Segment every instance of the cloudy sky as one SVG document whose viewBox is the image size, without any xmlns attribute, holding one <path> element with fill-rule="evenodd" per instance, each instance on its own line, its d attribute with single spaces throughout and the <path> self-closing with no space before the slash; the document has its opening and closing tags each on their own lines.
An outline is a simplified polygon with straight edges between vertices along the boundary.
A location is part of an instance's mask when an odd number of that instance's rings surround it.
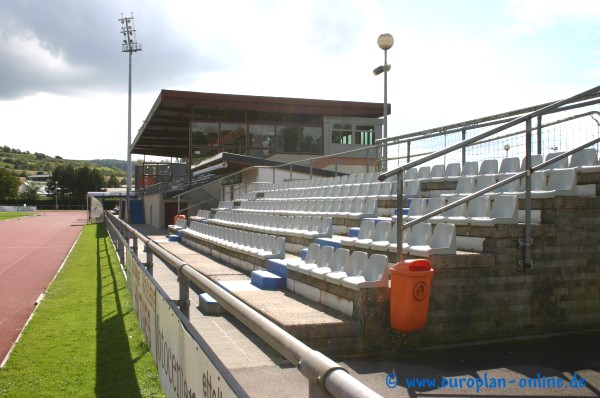
<svg viewBox="0 0 600 398">
<path fill-rule="evenodd" d="M 383 76 L 373 77 L 372 70 L 383 62 L 383 52 L 375 43 L 380 33 L 390 32 L 396 40 L 387 57 L 391 67 L 388 84 L 388 98 L 393 110 L 389 118 L 389 135 L 397 135 L 564 98 L 600 84 L 600 0 L 305 0 L 301 1 L 249 0 L 0 0 L 0 145 L 72 159 L 126 158 L 128 56 L 121 52 L 120 16 L 134 14 L 138 41 L 144 50 L 133 55 L 133 96 L 132 129 L 134 138 L 161 89 L 222 93 L 377 102 L 383 102 Z"/>
</svg>

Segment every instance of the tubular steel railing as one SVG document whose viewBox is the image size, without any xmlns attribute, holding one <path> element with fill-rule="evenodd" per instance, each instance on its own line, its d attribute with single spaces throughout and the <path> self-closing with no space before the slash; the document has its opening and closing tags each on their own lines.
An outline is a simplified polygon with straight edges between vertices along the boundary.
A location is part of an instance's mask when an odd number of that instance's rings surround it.
<svg viewBox="0 0 600 398">
<path fill-rule="evenodd" d="M 524 258 L 521 265 L 522 270 L 532 269 L 531 250 L 532 241 L 531 236 L 531 174 L 540 169 L 584 148 L 597 143 L 600 139 L 590 141 L 576 148 L 534 167 L 531 166 L 531 137 L 532 133 L 531 120 L 560 109 L 564 106 L 583 100 L 600 91 L 600 85 L 566 99 L 549 104 L 522 116 L 514 118 L 499 126 L 488 131 L 460 142 L 389 171 L 382 173 L 378 178 L 381 182 L 393 176 L 397 176 L 397 225 L 398 261 L 402 261 L 403 255 L 402 251 L 403 233 L 404 229 L 466 202 L 474 198 L 515 180 L 516 179 L 525 176 L 525 236 L 521 244 L 524 248 Z M 445 155 L 451 152 L 468 146 L 521 123 L 526 123 L 525 134 L 526 144 L 525 171 L 477 192 L 471 194 L 462 199 L 447 205 L 435 211 L 404 224 L 402 211 L 403 207 L 403 175 L 405 171 Z"/>
<path fill-rule="evenodd" d="M 189 283 L 193 284 L 202 290 L 208 293 L 226 310 L 282 355 L 306 377 L 309 383 L 309 392 L 311 397 L 321 397 L 325 396 L 340 397 L 379 397 L 379 395 L 353 377 L 340 365 L 323 354 L 312 349 L 294 337 L 200 273 L 183 261 L 179 259 L 109 212 L 106 212 L 106 220 L 111 227 L 109 231 L 117 232 L 120 236 L 116 239 L 118 243 L 117 252 L 122 260 L 124 256 L 124 247 L 128 245 L 128 237 L 132 239 L 132 250 L 137 253 L 139 240 L 144 245 L 147 256 L 145 267 L 152 275 L 154 256 L 177 271 L 180 295 L 177 303 L 181 312 L 185 317 L 181 322 L 186 322 L 187 328 L 194 328 L 189 322 Z M 198 334 L 194 333 L 193 337 L 198 339 Z"/>
</svg>

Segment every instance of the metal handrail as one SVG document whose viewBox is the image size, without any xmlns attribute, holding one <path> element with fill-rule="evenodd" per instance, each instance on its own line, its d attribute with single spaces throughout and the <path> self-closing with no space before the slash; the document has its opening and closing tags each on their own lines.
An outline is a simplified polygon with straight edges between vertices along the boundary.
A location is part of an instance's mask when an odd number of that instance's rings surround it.
<svg viewBox="0 0 600 398">
<path fill-rule="evenodd" d="M 532 119 L 552 112 L 568 104 L 579 101 L 600 90 L 600 85 L 565 99 L 551 103 L 525 115 L 513 119 L 495 128 L 430 154 L 392 170 L 383 173 L 378 177 L 378 181 L 384 181 L 392 176 L 397 175 L 397 190 L 396 194 L 398 219 L 396 223 L 397 241 L 397 261 L 403 261 L 403 236 L 402 232 L 406 228 L 403 224 L 403 175 L 405 171 L 457 150 L 468 146 L 516 125 L 526 122 L 526 142 L 527 152 L 526 156 L 527 162 L 527 170 L 523 172 L 526 177 L 526 205 L 525 236 L 523 244 L 525 248 L 524 253 L 523 270 L 532 268 L 531 259 L 531 187 L 530 174 L 541 166 L 539 165 L 532 169 L 530 162 L 530 143 L 531 123 Z M 473 193 L 465 198 L 446 206 L 443 210 L 423 216 L 418 220 L 423 221 L 446 210 L 450 209 L 496 188 L 495 186 Z M 501 180 L 502 184 L 498 183 L 493 185 L 501 186 L 514 180 L 514 178 L 509 180 Z M 574 150 L 557 157 L 562 158 L 576 151 Z M 555 158 L 544 166 L 555 162 L 557 158 Z M 584 144 L 581 149 L 593 144 Z M 413 225 L 417 222 L 413 222 L 409 225 Z"/>
<path fill-rule="evenodd" d="M 221 306 L 299 369 L 302 374 L 308 379 L 310 387 L 320 388 L 322 392 L 335 397 L 379 397 L 381 396 L 353 377 L 340 365 L 321 353 L 312 349 L 296 338 L 218 285 L 141 233 L 109 212 L 105 212 L 110 221 L 116 222 L 134 237 L 133 246 L 137 251 L 137 239 L 141 240 L 146 247 L 146 251 L 177 270 L 178 274 L 212 296 Z M 186 315 L 186 308 L 181 310 Z"/>
<path fill-rule="evenodd" d="M 548 113 L 565 105 L 576 101 L 590 94 L 600 91 L 600 85 L 564 100 L 557 101 L 525 115 L 515 118 L 500 126 L 478 135 L 462 141 L 447 148 L 442 149 L 424 157 L 408 163 L 395 169 L 383 173 L 377 178 L 381 181 L 384 181 L 388 178 L 432 160 L 456 150 L 465 147 L 482 139 L 490 136 L 531 119 Z"/>
</svg>

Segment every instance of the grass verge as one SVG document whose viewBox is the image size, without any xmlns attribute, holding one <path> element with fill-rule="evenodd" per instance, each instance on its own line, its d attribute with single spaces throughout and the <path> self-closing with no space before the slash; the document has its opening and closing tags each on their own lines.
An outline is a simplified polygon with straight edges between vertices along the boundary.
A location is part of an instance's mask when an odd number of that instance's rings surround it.
<svg viewBox="0 0 600 398">
<path fill-rule="evenodd" d="M 104 224 L 87 225 L 61 271 L 48 290 L 47 294 L 21 337 L 5 367 L 0 373 L 0 397 L 42 396 L 47 397 L 163 397 L 156 368 L 138 325 L 137 320 L 120 266 Z"/>
<path fill-rule="evenodd" d="M 0 212 L 0 221 L 15 218 L 27 216 L 31 216 L 39 214 L 38 212 Z"/>
</svg>

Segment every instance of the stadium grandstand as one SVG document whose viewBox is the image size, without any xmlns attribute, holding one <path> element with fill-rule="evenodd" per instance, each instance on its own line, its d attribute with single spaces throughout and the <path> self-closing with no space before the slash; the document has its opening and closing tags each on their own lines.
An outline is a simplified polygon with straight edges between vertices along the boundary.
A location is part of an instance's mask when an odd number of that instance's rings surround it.
<svg viewBox="0 0 600 398">
<path fill-rule="evenodd" d="M 600 86 L 567 99 L 385 139 L 381 135 L 383 104 L 162 91 L 132 145 L 132 153 L 177 158 L 173 163 L 145 164 L 136 171 L 136 188 L 146 225 L 167 230 L 177 245 L 164 245 L 177 253 L 195 253 L 219 265 L 196 270 L 314 348 L 331 355 L 380 352 L 395 347 L 438 345 L 596 329 L 600 326 L 600 244 L 600 165 L 598 155 L 600 136 Z M 397 261 L 427 259 L 435 272 L 427 292 L 426 323 L 415 330 L 395 330 L 389 304 L 396 292 L 390 277 Z M 266 306 L 275 299 L 285 306 L 311 306 L 337 319 L 324 328 L 319 319 L 298 319 L 297 312 Z M 235 270 L 237 282 L 253 286 L 261 292 L 249 294 L 246 288 L 238 290 L 223 270 Z M 219 304 L 205 295 L 205 306 Z"/>
</svg>

